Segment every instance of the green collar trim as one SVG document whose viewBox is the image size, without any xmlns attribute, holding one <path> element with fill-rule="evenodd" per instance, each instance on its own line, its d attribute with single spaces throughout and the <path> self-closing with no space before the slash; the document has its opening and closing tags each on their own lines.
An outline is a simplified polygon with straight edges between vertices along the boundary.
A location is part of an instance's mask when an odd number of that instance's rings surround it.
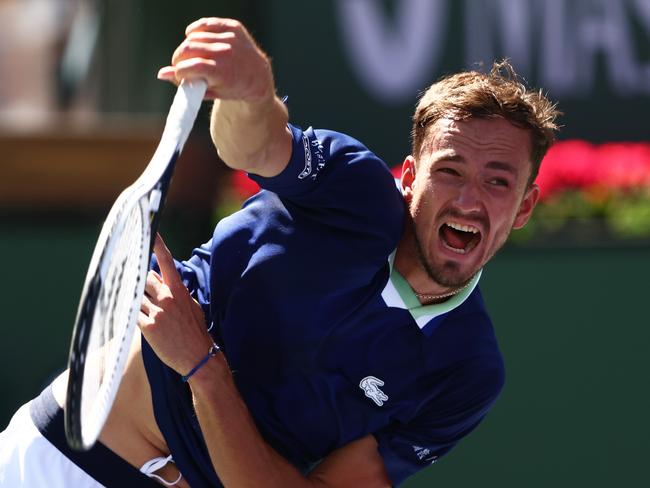
<svg viewBox="0 0 650 488">
<path fill-rule="evenodd" d="M 395 251 L 389 257 L 390 277 L 382 294 L 382 297 L 388 306 L 393 307 L 402 308 L 408 310 L 421 330 L 432 319 L 446 313 L 447 313 L 461 305 L 469 296 L 473 292 L 479 281 L 482 273 L 482 269 L 478 271 L 467 286 L 457 294 L 445 301 L 437 304 L 422 305 L 419 301 L 410 285 L 408 283 L 394 267 Z"/>
</svg>

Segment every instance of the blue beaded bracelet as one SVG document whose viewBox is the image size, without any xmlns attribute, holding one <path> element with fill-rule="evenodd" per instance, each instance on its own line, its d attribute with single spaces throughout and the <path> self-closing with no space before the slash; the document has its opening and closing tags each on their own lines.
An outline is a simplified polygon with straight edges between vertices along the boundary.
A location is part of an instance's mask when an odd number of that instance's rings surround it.
<svg viewBox="0 0 650 488">
<path fill-rule="evenodd" d="M 193 374 L 194 375 L 211 357 L 215 356 L 220 349 L 216 343 L 213 343 L 208 352 L 206 356 L 196 365 L 191 369 L 187 375 L 183 375 L 182 378 L 183 382 L 187 382 Z"/>
</svg>

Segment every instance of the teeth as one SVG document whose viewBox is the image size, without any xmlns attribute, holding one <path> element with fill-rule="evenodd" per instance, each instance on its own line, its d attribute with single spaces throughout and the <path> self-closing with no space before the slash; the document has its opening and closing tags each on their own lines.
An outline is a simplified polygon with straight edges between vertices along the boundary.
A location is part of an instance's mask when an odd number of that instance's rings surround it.
<svg viewBox="0 0 650 488">
<path fill-rule="evenodd" d="M 467 232 L 475 234 L 479 232 L 479 231 L 476 227 L 465 225 L 460 224 L 455 222 L 448 222 L 445 224 L 456 230 Z"/>
</svg>

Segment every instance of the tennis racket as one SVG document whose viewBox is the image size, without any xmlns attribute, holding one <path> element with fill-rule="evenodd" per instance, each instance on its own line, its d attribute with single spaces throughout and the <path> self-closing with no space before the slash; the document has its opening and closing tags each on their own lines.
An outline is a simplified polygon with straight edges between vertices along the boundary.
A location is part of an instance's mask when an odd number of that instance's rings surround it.
<svg viewBox="0 0 650 488">
<path fill-rule="evenodd" d="M 83 288 L 73 332 L 68 363 L 69 374 L 64 418 L 67 441 L 72 448 L 85 451 L 94 445 L 106 420 L 119 386 L 141 304 L 153 245 L 160 215 L 177 159 L 190 133 L 206 89 L 206 83 L 199 81 L 180 84 L 171 106 L 160 142 L 150 162 L 138 179 L 118 196 L 104 223 L 93 253 Z"/>
</svg>

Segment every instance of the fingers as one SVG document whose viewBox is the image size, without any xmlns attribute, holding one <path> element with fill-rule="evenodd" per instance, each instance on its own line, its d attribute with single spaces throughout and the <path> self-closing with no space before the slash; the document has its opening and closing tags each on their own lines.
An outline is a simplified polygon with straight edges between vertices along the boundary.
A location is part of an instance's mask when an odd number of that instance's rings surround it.
<svg viewBox="0 0 650 488">
<path fill-rule="evenodd" d="M 170 289 L 177 288 L 179 285 L 184 287 L 174 263 L 172 255 L 159 234 L 156 234 L 156 237 L 154 245 L 154 252 L 157 258 L 161 273 L 163 283 L 170 287 Z M 148 278 L 146 287 L 149 283 L 149 278 Z M 156 284 L 152 283 L 155 289 Z"/>
<path fill-rule="evenodd" d="M 182 42 L 174 52 L 172 56 L 172 69 L 164 69 L 158 74 L 167 78 L 162 78 L 177 85 L 182 80 L 205 79 L 213 91 L 228 81 L 228 77 L 232 70 L 225 68 L 229 63 L 233 49 L 234 33 L 215 33 L 195 32 Z"/>
<path fill-rule="evenodd" d="M 149 316 L 154 312 L 161 310 L 158 306 L 153 303 L 147 296 L 144 296 L 141 305 L 140 309 L 145 315 Z"/>
<path fill-rule="evenodd" d="M 176 78 L 175 68 L 171 66 L 167 66 L 162 68 L 158 71 L 157 78 L 163 81 L 168 81 L 178 85 L 178 81 Z"/>
<path fill-rule="evenodd" d="M 232 51 L 237 35 L 237 31 L 244 31 L 243 25 L 238 21 L 232 19 L 214 18 L 203 18 L 189 25 L 186 30 L 186 38 L 175 51 L 172 57 L 172 65 L 178 67 L 179 63 L 192 58 L 199 58 L 216 62 L 212 67 L 216 67 L 220 56 L 226 56 Z M 177 81 L 182 78 L 177 71 L 176 75 Z M 185 75 L 194 75 L 191 71 Z M 212 73 L 218 72 L 211 69 Z"/>
<path fill-rule="evenodd" d="M 216 90 L 212 89 L 208 88 L 210 89 L 207 89 L 205 94 L 204 99 L 209 100 L 214 100 L 218 98 L 219 98 L 219 92 Z"/>
<path fill-rule="evenodd" d="M 218 32 L 222 32 L 231 31 L 244 28 L 238 20 L 223 18 L 212 17 L 210 18 L 202 18 L 189 24 L 185 30 L 185 34 L 188 35 L 193 32 L 199 31 Z"/>
<path fill-rule="evenodd" d="M 153 271 L 149 271 L 146 278 L 145 287 L 145 294 L 151 298 L 155 298 L 160 296 L 162 285 L 163 287 L 162 278 L 158 274 Z"/>
<path fill-rule="evenodd" d="M 196 79 L 202 79 L 207 81 L 207 75 L 211 75 L 211 72 L 214 65 L 210 63 L 210 65 L 201 67 L 195 63 L 183 65 L 181 71 L 172 66 L 163 67 L 158 72 L 157 77 L 159 80 L 169 82 L 176 86 L 180 84 L 183 79 L 191 80 Z M 208 88 L 205 93 L 204 99 L 209 100 L 213 100 L 219 97 L 219 91 L 214 88 Z"/>
<path fill-rule="evenodd" d="M 170 82 L 177 87 L 183 79 L 203 79 L 207 81 L 209 75 L 214 79 L 214 74 L 212 69 L 215 65 L 206 60 L 207 66 L 199 66 L 198 63 L 186 64 L 182 65 L 179 71 L 175 67 L 169 66 L 160 69 L 157 76 L 158 80 Z M 213 100 L 219 98 L 220 93 L 217 88 L 208 88 L 205 93 L 204 99 L 209 100 Z"/>
<path fill-rule="evenodd" d="M 212 79 L 218 73 L 216 69 L 218 56 L 225 56 L 232 48 L 231 43 L 236 35 L 231 32 L 205 32 L 197 31 L 189 34 L 186 38 L 173 53 L 171 66 L 164 67 L 159 70 L 157 76 L 160 80 L 170 82 L 178 86 L 183 79 L 195 79 L 201 77 L 205 78 L 209 75 Z M 179 71 L 177 64 L 193 58 L 200 58 L 204 63 L 200 63 L 196 60 L 190 63 L 181 64 Z M 211 80 L 214 85 L 217 80 Z"/>
<path fill-rule="evenodd" d="M 144 312 L 140 311 L 138 316 L 137 323 L 138 327 L 142 330 L 145 329 L 153 323 L 152 319 L 146 314 Z"/>
<path fill-rule="evenodd" d="M 214 43 L 232 44 L 238 35 L 234 32 L 218 32 L 220 33 L 208 32 L 196 31 L 187 35 L 184 42 Z"/>
<path fill-rule="evenodd" d="M 210 99 L 215 98 L 219 91 L 219 87 L 223 85 L 229 72 L 226 70 L 219 70 L 219 53 L 226 53 L 231 47 L 222 44 L 216 45 L 199 44 L 194 44 L 179 54 L 178 51 L 174 54 L 173 66 L 164 67 L 160 69 L 157 76 L 160 80 L 170 82 L 177 86 L 184 80 L 191 80 L 202 79 L 209 83 L 210 88 L 206 93 L 205 98 Z"/>
<path fill-rule="evenodd" d="M 275 93 L 274 84 L 269 59 L 259 47 L 243 25 L 238 20 L 218 18 L 203 18 L 189 25 L 186 30 L 186 38 L 173 53 L 171 65 L 162 68 L 158 73 L 158 78 L 178 85 L 183 80 L 204 79 L 207 83 L 206 99 L 238 100 L 253 102 L 268 101 Z"/>
<path fill-rule="evenodd" d="M 176 66 L 179 63 L 187 59 L 196 58 L 215 59 L 219 59 L 219 56 L 225 56 L 231 51 L 232 45 L 227 42 L 222 42 L 213 40 L 205 41 L 190 39 L 188 38 L 180 44 L 173 54 L 172 59 L 172 65 Z"/>
</svg>

